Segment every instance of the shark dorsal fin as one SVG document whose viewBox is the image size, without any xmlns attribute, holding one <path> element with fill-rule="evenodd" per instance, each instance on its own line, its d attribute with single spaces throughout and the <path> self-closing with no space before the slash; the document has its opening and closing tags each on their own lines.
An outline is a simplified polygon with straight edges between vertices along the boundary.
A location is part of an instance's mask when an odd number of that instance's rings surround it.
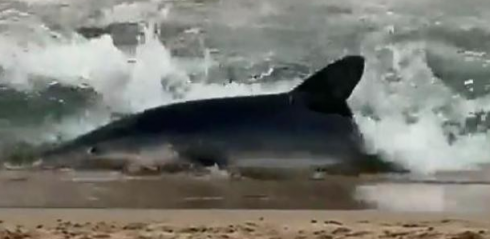
<svg viewBox="0 0 490 239">
<path fill-rule="evenodd" d="M 365 59 L 361 56 L 354 55 L 350 56 L 347 56 L 330 64 L 324 68 L 318 71 L 309 77 L 301 84 L 292 90 L 292 95 L 297 101 L 298 99 L 312 109 L 326 113 L 337 113 L 351 115 L 347 105 L 347 100 L 350 96 L 362 77 L 364 70 Z"/>
<path fill-rule="evenodd" d="M 293 92 L 301 92 L 307 94 L 321 95 L 333 100 L 347 100 L 360 80 L 363 74 L 365 59 L 361 56 L 347 56 L 332 63 L 309 77 L 301 84 L 294 89 Z"/>
</svg>

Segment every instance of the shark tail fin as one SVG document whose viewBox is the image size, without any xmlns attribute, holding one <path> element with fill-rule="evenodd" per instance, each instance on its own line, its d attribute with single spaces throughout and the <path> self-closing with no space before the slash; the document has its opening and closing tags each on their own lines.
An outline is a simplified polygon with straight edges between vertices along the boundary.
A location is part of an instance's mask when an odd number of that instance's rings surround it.
<svg viewBox="0 0 490 239">
<path fill-rule="evenodd" d="M 361 56 L 355 55 L 345 57 L 330 64 L 312 75 L 301 84 L 292 90 L 293 99 L 303 102 L 310 109 L 326 113 L 337 113 L 344 115 L 351 116 L 352 114 L 347 105 L 347 100 L 361 79 L 364 72 L 365 59 Z"/>
</svg>

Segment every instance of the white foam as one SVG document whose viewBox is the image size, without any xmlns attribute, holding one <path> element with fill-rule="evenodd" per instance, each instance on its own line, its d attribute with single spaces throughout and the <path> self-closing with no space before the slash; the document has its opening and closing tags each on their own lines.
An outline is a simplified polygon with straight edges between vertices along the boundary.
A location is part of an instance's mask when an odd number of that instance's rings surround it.
<svg viewBox="0 0 490 239">
<path fill-rule="evenodd" d="M 372 60 L 368 64 L 365 76 L 355 93 L 351 102 L 355 108 L 369 107 L 377 117 L 376 121 L 373 117 L 357 113 L 356 119 L 367 139 L 369 148 L 374 151 L 383 154 L 390 160 L 399 162 L 418 172 L 427 173 L 444 170 L 466 169 L 474 167 L 476 164 L 490 162 L 490 151 L 487 146 L 490 142 L 486 132 L 477 132 L 465 135 L 453 131 L 456 141 L 452 142 L 448 139 L 449 130 L 443 124 L 449 120 L 461 123 L 475 111 L 484 106 L 489 99 L 467 100 L 459 96 L 455 96 L 441 81 L 433 76 L 431 71 L 427 66 L 423 49 L 426 45 L 422 43 L 400 43 L 386 47 L 391 55 L 387 60 Z M 388 68 L 392 68 L 398 80 L 394 80 L 382 77 L 383 65 Z"/>
</svg>

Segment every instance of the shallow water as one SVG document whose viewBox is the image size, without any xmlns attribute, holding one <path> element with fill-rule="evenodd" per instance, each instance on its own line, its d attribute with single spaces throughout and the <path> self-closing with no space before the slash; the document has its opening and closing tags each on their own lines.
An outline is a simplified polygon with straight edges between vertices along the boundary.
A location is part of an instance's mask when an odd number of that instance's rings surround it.
<svg viewBox="0 0 490 239">
<path fill-rule="evenodd" d="M 129 176 L 114 172 L 78 172 L 74 171 L 56 172 L 26 172 L 2 171 L 0 175 L 0 189 L 2 193 L 0 200 L 0 207 L 82 208 L 149 208 L 154 209 L 189 208 L 200 209 L 208 208 L 221 209 L 316 209 L 345 210 L 374 209 L 382 211 L 403 212 L 489 213 L 490 208 L 487 202 L 490 198 L 490 180 L 475 182 L 467 181 L 463 183 L 455 181 L 450 182 L 439 179 L 432 179 L 431 182 L 416 180 L 397 180 L 371 177 L 357 178 L 341 176 L 330 176 L 323 180 L 310 180 L 303 178 L 275 180 L 232 179 L 220 176 L 211 176 L 192 177 L 181 175 L 151 176 Z"/>
</svg>

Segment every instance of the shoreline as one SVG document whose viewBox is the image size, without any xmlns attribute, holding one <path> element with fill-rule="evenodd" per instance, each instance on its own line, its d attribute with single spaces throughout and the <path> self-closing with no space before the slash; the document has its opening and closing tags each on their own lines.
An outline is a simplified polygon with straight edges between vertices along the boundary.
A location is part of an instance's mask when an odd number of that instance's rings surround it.
<svg viewBox="0 0 490 239">
<path fill-rule="evenodd" d="M 158 177 L 127 177 L 115 172 L 44 172 L 0 171 L 0 208 L 70 208 L 74 208 L 165 209 L 219 209 L 322 210 L 368 210 L 432 212 L 490 213 L 490 185 L 476 182 L 482 177 L 453 177 L 441 178 L 432 182 L 405 182 L 389 179 L 362 178 L 339 176 L 331 176 L 323 180 L 292 179 L 288 180 L 258 180 L 248 179 L 232 180 L 221 177 L 190 177 L 182 175 L 170 175 Z M 450 179 L 462 181 L 455 184 Z M 464 181 L 471 179 L 473 183 Z"/>
<path fill-rule="evenodd" d="M 257 220 L 270 222 L 309 223 L 313 220 L 320 221 L 332 219 L 353 222 L 361 222 L 367 220 L 380 222 L 385 221 L 410 221 L 423 219 L 429 221 L 447 220 L 452 221 L 477 221 L 490 224 L 490 218 L 484 213 L 413 212 L 394 212 L 379 210 L 317 210 L 287 209 L 131 209 L 109 208 L 0 208 L 0 219 L 3 223 L 10 222 L 28 223 L 31 219 L 41 219 L 47 225 L 51 223 L 55 223 L 60 220 L 71 220 L 81 222 L 84 220 L 95 221 L 109 221 L 117 223 L 146 222 L 158 221 L 169 223 L 177 223 L 212 224 L 208 217 L 219 219 L 226 218 L 226 222 L 233 223 L 243 223 L 252 220 Z"/>
</svg>

